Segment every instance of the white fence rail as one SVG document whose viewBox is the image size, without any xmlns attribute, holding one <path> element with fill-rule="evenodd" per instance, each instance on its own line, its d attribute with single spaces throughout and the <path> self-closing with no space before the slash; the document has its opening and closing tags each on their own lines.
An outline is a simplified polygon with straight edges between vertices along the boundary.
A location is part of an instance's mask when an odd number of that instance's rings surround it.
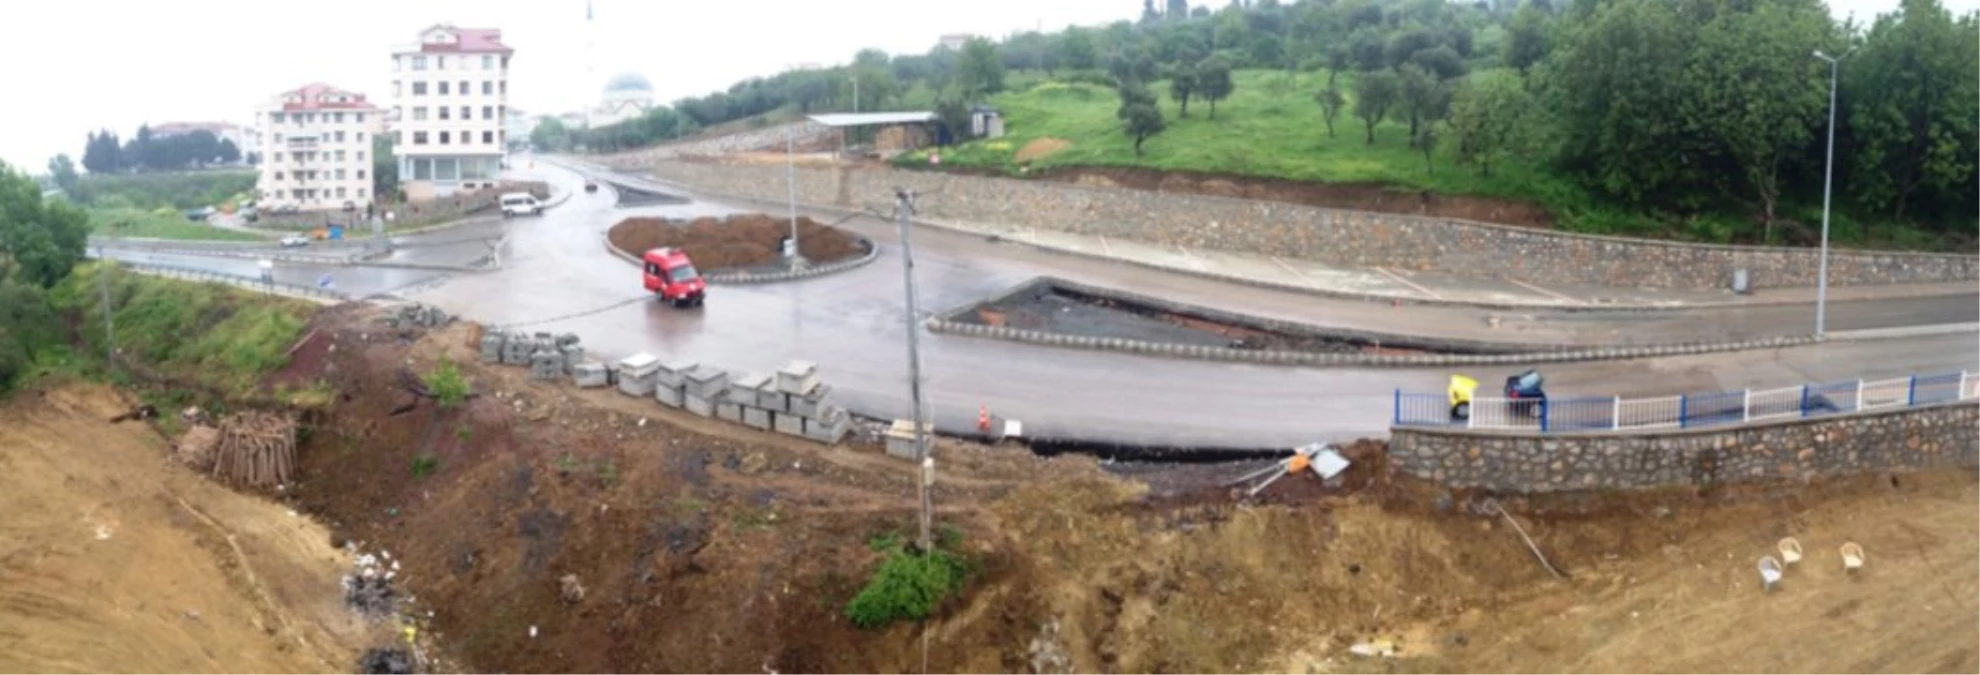
<svg viewBox="0 0 1980 675">
<path fill-rule="evenodd" d="M 1632 399 L 1609 397 L 1518 399 L 1474 396 L 1467 409 L 1447 409 L 1442 395 L 1396 392 L 1394 423 L 1399 426 L 1463 426 L 1467 428 L 1553 432 L 1601 430 L 1687 428 L 1708 427 L 1914 406 L 1980 398 L 1980 373 L 1961 371 L 1875 380 L 1857 380 L 1768 389 L 1727 391 Z"/>
</svg>

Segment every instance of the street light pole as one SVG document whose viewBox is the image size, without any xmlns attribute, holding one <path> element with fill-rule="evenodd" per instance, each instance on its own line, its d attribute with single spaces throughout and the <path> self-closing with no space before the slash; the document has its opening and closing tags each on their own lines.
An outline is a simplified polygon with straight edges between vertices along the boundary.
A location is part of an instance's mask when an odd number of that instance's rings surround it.
<svg viewBox="0 0 1980 675">
<path fill-rule="evenodd" d="M 1820 255 L 1818 266 L 1818 291 L 1814 337 L 1821 338 L 1825 335 L 1826 297 L 1828 277 L 1830 222 L 1837 90 L 1839 62 L 1853 52 L 1853 48 L 1840 56 L 1831 58 L 1819 50 L 1813 52 L 1814 57 L 1827 61 L 1831 67 L 1831 84 L 1827 147 L 1827 158 L 1825 165 L 1824 203 L 1821 234 Z"/>
<path fill-rule="evenodd" d="M 797 218 L 794 155 L 794 132 L 795 122 L 786 125 L 787 133 L 787 172 L 789 207 L 790 231 L 788 248 L 785 253 L 792 259 L 794 264 L 800 258 L 798 244 L 798 222 Z"/>
<path fill-rule="evenodd" d="M 914 281 L 912 250 L 910 236 L 910 217 L 913 207 L 913 193 L 903 188 L 896 188 L 898 224 L 900 231 L 906 302 L 906 322 L 908 345 L 909 373 L 915 453 L 918 468 L 916 480 L 920 511 L 918 545 L 924 553 L 931 552 L 932 488 L 933 461 L 930 455 L 924 411 L 918 350 L 918 312 L 917 289 Z"/>
</svg>

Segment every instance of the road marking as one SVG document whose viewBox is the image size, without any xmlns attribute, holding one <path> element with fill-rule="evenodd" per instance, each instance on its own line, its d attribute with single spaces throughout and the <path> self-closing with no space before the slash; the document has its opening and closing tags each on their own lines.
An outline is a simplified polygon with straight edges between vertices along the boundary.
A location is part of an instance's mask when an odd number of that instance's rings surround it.
<svg viewBox="0 0 1980 675">
<path fill-rule="evenodd" d="M 1434 299 L 1441 299 L 1441 296 L 1435 292 L 1425 287 L 1412 282 L 1398 274 L 1382 267 L 1375 267 L 1374 269 L 1379 272 L 1398 282 L 1418 291 Z"/>
<path fill-rule="evenodd" d="M 1562 300 L 1577 304 L 1587 304 L 1585 301 L 1559 293 L 1531 284 L 1514 279 L 1507 279 L 1509 282 L 1530 290 Z"/>
<path fill-rule="evenodd" d="M 1038 244 L 1038 237 L 1037 228 L 1033 227 L 1028 228 L 1030 243 L 1034 244 Z"/>
<path fill-rule="evenodd" d="M 1279 257 L 1273 256 L 1270 259 L 1289 272 L 1304 281 L 1311 282 L 1311 278 Z"/>
<path fill-rule="evenodd" d="M 1111 250 L 1104 235 L 1098 237 L 1103 249 L 1103 253 L 1111 256 Z"/>
</svg>

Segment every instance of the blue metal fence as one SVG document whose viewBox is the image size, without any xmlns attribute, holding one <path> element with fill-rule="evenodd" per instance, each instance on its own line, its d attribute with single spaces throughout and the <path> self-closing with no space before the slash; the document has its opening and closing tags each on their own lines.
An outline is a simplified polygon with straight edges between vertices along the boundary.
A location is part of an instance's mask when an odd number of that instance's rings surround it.
<svg viewBox="0 0 1980 675">
<path fill-rule="evenodd" d="M 1855 380 L 1762 390 L 1721 391 L 1639 399 L 1615 397 L 1549 398 L 1545 403 L 1497 398 L 1475 398 L 1462 408 L 1453 408 L 1447 395 L 1398 391 L 1394 392 L 1394 426 L 1457 426 L 1486 429 L 1519 429 L 1549 432 L 1651 428 L 1695 428 L 1799 417 L 1807 417 L 1980 398 L 1980 373 L 1961 371 L 1867 381 Z"/>
</svg>

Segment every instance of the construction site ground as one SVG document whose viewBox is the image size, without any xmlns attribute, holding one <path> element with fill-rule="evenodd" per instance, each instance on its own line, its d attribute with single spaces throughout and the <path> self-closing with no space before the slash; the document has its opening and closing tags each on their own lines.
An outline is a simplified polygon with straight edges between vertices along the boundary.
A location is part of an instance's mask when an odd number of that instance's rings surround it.
<svg viewBox="0 0 1980 675">
<path fill-rule="evenodd" d="M 336 670 L 338 638 L 309 638 L 316 648 L 257 654 L 182 624 L 181 599 L 148 600 L 165 591 L 227 597 L 244 617 L 255 607 L 210 554 L 90 557 L 88 547 L 144 538 L 187 539 L 175 499 L 142 496 L 144 481 L 171 481 L 180 494 L 210 493 L 266 515 L 214 519 L 239 529 L 321 520 L 329 530 L 296 531 L 294 546 L 246 546 L 264 588 L 291 577 L 330 585 L 318 595 L 271 592 L 283 631 L 330 630 L 342 616 L 329 541 L 355 540 L 390 549 L 404 565 L 399 582 L 431 616 L 426 632 L 449 662 L 471 670 L 517 672 L 905 672 L 930 672 L 1976 671 L 1980 487 L 1971 471 L 1869 476 L 1805 483 L 1499 499 L 1567 579 L 1554 579 L 1508 524 L 1481 507 L 1483 495 L 1447 491 L 1387 474 L 1377 440 L 1343 448 L 1355 464 L 1340 487 L 1294 476 L 1242 503 L 1223 482 L 1259 464 L 1108 467 L 1080 455 L 1039 458 L 1018 445 L 985 446 L 944 439 L 938 446 L 937 520 L 958 534 L 973 571 L 963 592 L 927 621 L 860 630 L 843 613 L 880 558 L 867 542 L 915 530 L 913 473 L 864 434 L 834 448 L 705 418 L 616 392 L 526 380 L 524 369 L 476 364 L 472 325 L 430 331 L 386 329 L 354 310 L 323 313 L 279 381 L 326 381 L 336 394 L 300 448 L 301 482 L 278 494 L 249 499 L 175 470 L 139 427 L 102 422 L 117 405 L 80 406 L 19 394 L 0 411 L 0 455 L 9 509 L 0 618 L 0 670 Z M 444 355 L 462 366 L 477 396 L 455 409 L 407 393 L 406 376 L 430 372 Z M 1809 555 L 1772 594 L 1762 594 L 1753 562 L 1783 536 L 1798 536 Z M 1858 541 L 1870 554 L 1866 568 L 1846 575 L 1835 552 L 1844 541 Z M 1351 646 L 1384 639 L 1399 646 L 1396 658 L 1353 656 Z M 76 637 L 108 626 L 147 650 Z M 81 575 L 94 563 L 137 578 L 111 585 Z M 119 504 L 111 540 L 93 536 L 105 504 Z M 249 647 L 278 641 L 245 630 L 232 640 Z M 146 456 L 94 462 L 110 446 Z M 132 611 L 158 614 L 144 623 L 114 623 Z M 573 575 L 585 592 L 572 600 L 562 579 Z M 221 609 L 197 608 L 209 624 Z"/>
</svg>

